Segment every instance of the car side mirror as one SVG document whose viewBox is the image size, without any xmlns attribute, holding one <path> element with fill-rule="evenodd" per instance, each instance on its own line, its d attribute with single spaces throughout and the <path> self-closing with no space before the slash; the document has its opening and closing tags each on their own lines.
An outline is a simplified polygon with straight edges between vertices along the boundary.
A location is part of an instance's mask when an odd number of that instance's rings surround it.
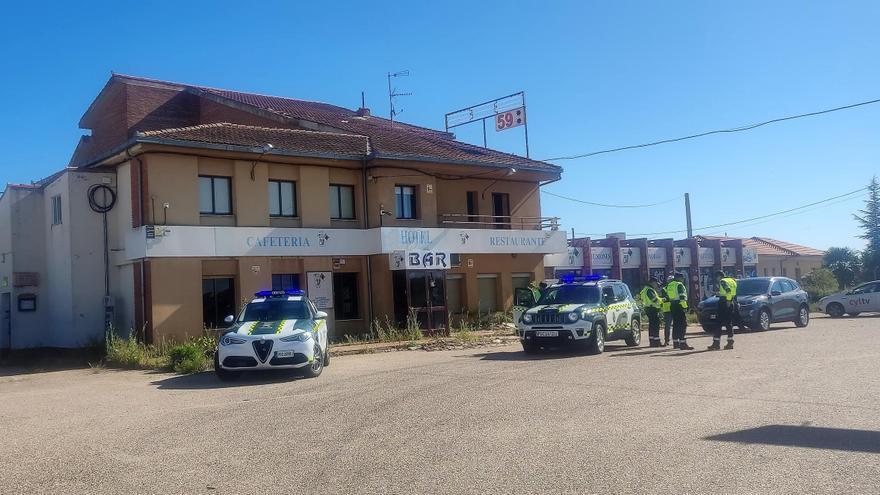
<svg viewBox="0 0 880 495">
<path fill-rule="evenodd" d="M 234 315 L 229 315 L 224 318 L 224 323 L 228 324 L 232 324 L 233 323 L 235 319 Z"/>
<path fill-rule="evenodd" d="M 783 293 L 781 291 L 775 290 L 773 291 L 771 291 L 770 295 L 773 296 L 779 296 Z"/>
<path fill-rule="evenodd" d="M 317 311 L 315 315 L 315 319 L 325 319 L 328 317 L 328 313 L 327 313 L 323 311 Z"/>
</svg>

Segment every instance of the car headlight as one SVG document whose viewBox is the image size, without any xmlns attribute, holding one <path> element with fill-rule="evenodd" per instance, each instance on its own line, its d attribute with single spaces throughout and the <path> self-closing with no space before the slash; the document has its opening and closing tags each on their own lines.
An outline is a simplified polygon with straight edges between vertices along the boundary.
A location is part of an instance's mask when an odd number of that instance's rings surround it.
<svg viewBox="0 0 880 495">
<path fill-rule="evenodd" d="M 232 336 L 227 335 L 220 338 L 220 345 L 223 346 L 242 344 L 247 340 Z"/>
<path fill-rule="evenodd" d="M 569 322 L 576 322 L 579 318 L 579 314 L 575 312 L 569 312 L 566 317 Z"/>
<path fill-rule="evenodd" d="M 529 324 L 533 321 L 533 317 L 531 314 L 525 313 L 524 315 L 523 313 L 522 320 L 523 322 Z"/>
<path fill-rule="evenodd" d="M 312 337 L 311 332 L 302 332 L 298 333 L 279 339 L 284 342 L 295 342 L 293 341 L 301 342 L 305 342 L 309 341 Z"/>
</svg>

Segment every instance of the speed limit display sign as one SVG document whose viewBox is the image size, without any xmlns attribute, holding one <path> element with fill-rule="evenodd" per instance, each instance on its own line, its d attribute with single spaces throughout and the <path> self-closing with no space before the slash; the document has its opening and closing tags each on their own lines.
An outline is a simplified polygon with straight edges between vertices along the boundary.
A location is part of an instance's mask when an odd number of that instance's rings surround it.
<svg viewBox="0 0 880 495">
<path fill-rule="evenodd" d="M 517 108 L 496 114 L 495 118 L 496 126 L 496 131 L 501 131 L 520 126 L 525 125 L 525 106 Z"/>
</svg>

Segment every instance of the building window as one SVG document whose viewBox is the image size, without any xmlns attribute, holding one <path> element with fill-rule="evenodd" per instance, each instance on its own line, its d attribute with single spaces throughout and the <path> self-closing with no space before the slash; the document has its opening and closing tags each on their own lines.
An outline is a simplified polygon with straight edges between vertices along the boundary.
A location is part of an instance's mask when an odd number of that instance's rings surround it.
<svg viewBox="0 0 880 495">
<path fill-rule="evenodd" d="M 783 267 L 782 270 L 782 274 L 783 276 L 787 276 L 787 268 Z"/>
<path fill-rule="evenodd" d="M 51 197 L 52 217 L 52 225 L 58 225 L 62 224 L 62 218 L 61 195 L 56 195 Z"/>
<path fill-rule="evenodd" d="M 300 289 L 300 274 L 272 274 L 272 290 L 296 290 Z"/>
<path fill-rule="evenodd" d="M 518 288 L 528 288 L 533 279 L 533 273 L 512 273 L 512 287 L 514 290 Z"/>
<path fill-rule="evenodd" d="M 232 213 L 231 204 L 231 178 L 227 177 L 205 176 L 199 176 L 199 202 L 201 214 L 218 215 L 228 215 Z"/>
<path fill-rule="evenodd" d="M 395 186 L 396 208 L 397 219 L 417 219 L 417 203 L 416 190 L 415 186 L 403 186 L 399 185 Z"/>
<path fill-rule="evenodd" d="M 456 253 L 451 253 L 450 256 L 450 266 L 453 267 L 460 267 L 461 265 L 461 255 Z"/>
<path fill-rule="evenodd" d="M 234 279 L 230 278 L 203 278 L 203 324 L 205 328 L 221 328 L 226 326 L 224 320 L 227 316 L 235 314 L 236 304 L 234 284 Z"/>
<path fill-rule="evenodd" d="M 331 184 L 329 190 L 329 197 L 330 215 L 331 219 L 355 219 L 354 200 L 354 186 Z"/>
<path fill-rule="evenodd" d="M 351 320 L 359 318 L 358 289 L 358 273 L 333 273 L 333 291 L 335 316 L 336 320 Z"/>
<path fill-rule="evenodd" d="M 468 220 L 466 221 L 473 223 L 478 221 L 478 193 L 475 191 L 468 191 L 466 194 L 466 201 Z"/>
<path fill-rule="evenodd" d="M 295 182 L 289 181 L 279 181 L 271 180 L 268 182 L 269 204 L 269 213 L 270 217 L 296 217 L 296 186 Z"/>
</svg>

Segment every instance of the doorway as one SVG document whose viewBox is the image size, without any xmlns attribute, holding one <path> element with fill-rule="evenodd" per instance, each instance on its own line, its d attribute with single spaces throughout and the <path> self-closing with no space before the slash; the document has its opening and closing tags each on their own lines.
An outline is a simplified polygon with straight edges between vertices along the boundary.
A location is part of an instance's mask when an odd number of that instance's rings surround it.
<svg viewBox="0 0 880 495">
<path fill-rule="evenodd" d="M 509 193 L 492 193 L 492 208 L 496 229 L 510 229 L 511 227 Z"/>
<path fill-rule="evenodd" d="M 393 292 L 395 319 L 398 326 L 405 327 L 409 318 L 413 318 L 417 321 L 420 329 L 425 330 L 431 333 L 438 332 L 446 333 L 448 327 L 447 314 L 446 273 L 442 270 L 397 270 L 392 272 Z"/>
</svg>

